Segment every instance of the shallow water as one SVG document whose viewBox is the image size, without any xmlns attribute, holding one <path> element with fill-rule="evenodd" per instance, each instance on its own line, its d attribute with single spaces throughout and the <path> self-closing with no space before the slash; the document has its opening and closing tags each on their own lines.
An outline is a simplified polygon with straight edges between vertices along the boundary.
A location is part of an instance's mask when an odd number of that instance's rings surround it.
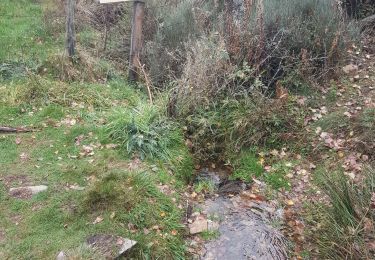
<svg viewBox="0 0 375 260">
<path fill-rule="evenodd" d="M 222 195 L 216 198 L 207 200 L 200 206 L 209 219 L 213 219 L 220 222 L 219 230 L 220 234 L 218 239 L 205 243 L 205 252 L 200 258 L 207 260 L 229 260 L 233 259 L 237 260 L 248 259 L 260 260 L 265 259 L 278 259 L 280 260 L 287 259 L 287 247 L 286 240 L 282 234 L 275 226 L 282 218 L 282 214 L 281 210 L 277 210 L 267 202 L 249 197 L 249 192 L 245 191 L 233 197 L 229 197 Z"/>
</svg>

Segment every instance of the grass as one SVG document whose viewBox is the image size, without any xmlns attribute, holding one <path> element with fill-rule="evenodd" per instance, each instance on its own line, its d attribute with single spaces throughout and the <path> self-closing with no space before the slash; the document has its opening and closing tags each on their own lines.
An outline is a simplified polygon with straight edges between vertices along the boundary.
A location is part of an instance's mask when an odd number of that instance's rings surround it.
<svg viewBox="0 0 375 260">
<path fill-rule="evenodd" d="M 193 167 L 190 156 L 183 147 L 175 146 L 169 151 L 171 160 L 165 161 L 148 157 L 135 172 L 126 168 L 131 159 L 118 149 L 106 148 L 105 144 L 113 142 L 106 133 L 106 126 L 98 119 L 115 114 L 116 109 L 103 105 L 93 107 L 92 111 L 88 111 L 84 108 L 68 106 L 58 101 L 50 104 L 38 103 L 38 107 L 10 102 L 9 105 L 2 105 L 0 124 L 33 126 L 37 127 L 40 131 L 18 135 L 20 143 L 16 144 L 16 135 L 7 135 L 0 138 L 0 179 L 7 180 L 0 185 L 0 196 L 1 226 L 5 227 L 6 243 L 0 245 L 3 258 L 53 258 L 62 250 L 79 254 L 86 254 L 82 246 L 86 238 L 90 235 L 100 233 L 109 233 L 131 238 L 139 243 L 132 253 L 135 259 L 155 257 L 183 259 L 185 255 L 185 247 L 182 238 L 184 230 L 180 222 L 182 212 L 177 206 L 179 196 L 178 191 L 183 187 L 184 179 L 191 175 Z M 9 196 L 7 191 L 10 187 L 19 186 L 21 178 L 25 178 L 24 183 L 48 185 L 48 190 L 28 200 L 20 200 Z M 157 187 L 160 183 L 171 185 L 175 191 L 177 202 L 173 202 L 171 197 L 161 193 Z M 85 154 L 83 146 L 93 146 L 93 155 Z M 67 118 L 77 119 L 74 125 L 61 123 Z M 86 187 L 85 191 L 70 190 L 71 185 Z M 103 221 L 97 224 L 92 224 L 97 216 L 103 217 Z M 116 106 L 125 108 L 131 104 L 120 103 Z M 26 154 L 26 159 L 19 158 L 22 153 Z M 98 87 L 98 97 L 103 94 Z M 82 140 L 77 144 L 77 138 L 82 136 Z M 129 95 L 129 91 L 125 86 L 124 91 Z M 112 99 L 116 99 L 116 91 Z M 159 229 L 151 229 L 157 225 Z M 115 217 L 110 217 L 114 211 Z M 146 235 L 145 230 L 151 230 Z M 139 95 L 134 91 L 133 96 Z M 135 100 L 142 100 L 138 96 Z"/>
<path fill-rule="evenodd" d="M 64 42 L 59 46 L 54 45 L 54 40 L 51 36 L 46 34 L 43 29 L 44 28 L 40 3 L 26 0 L 21 0 L 16 2 L 9 0 L 3 0 L 0 5 L 0 31 L 2 46 L 0 53 L 0 78 L 7 79 L 24 74 L 26 69 L 36 70 L 42 62 L 51 52 L 57 48 L 63 48 Z M 5 68 L 10 66 L 10 69 Z"/>
<path fill-rule="evenodd" d="M 261 177 L 264 171 L 262 166 L 259 161 L 259 158 L 253 153 L 245 153 L 240 156 L 240 159 L 234 164 L 238 164 L 233 173 L 230 177 L 230 179 L 239 179 L 246 182 L 250 182 L 252 181 L 252 177 L 257 177 L 255 178 Z"/>
<path fill-rule="evenodd" d="M 31 78 L 18 83 L 4 84 L 1 106 L 0 124 L 5 125 L 33 127 L 38 128 L 37 132 L 19 135 L 20 143 L 16 145 L 16 136 L 10 135 L 0 137 L 0 179 L 7 180 L 0 185 L 1 198 L 0 207 L 2 223 L 6 237 L 5 243 L 0 245 L 3 258 L 53 258 L 62 250 L 85 259 L 85 255 L 95 254 L 82 247 L 86 238 L 92 234 L 107 233 L 123 236 L 139 241 L 132 254 L 132 258 L 164 258 L 183 259 L 185 255 L 185 246 L 182 237 L 185 231 L 180 223 L 182 211 L 177 207 L 179 190 L 183 188 L 183 183 L 189 180 L 193 170 L 192 158 L 183 144 L 182 135 L 173 135 L 174 145 L 163 151 L 169 154 L 169 161 L 148 157 L 134 172 L 127 169 L 131 157 L 117 149 L 107 148 L 106 144 L 114 142 L 107 133 L 108 118 L 115 117 L 119 109 L 130 110 L 140 106 L 144 100 L 141 93 L 130 88 L 124 81 L 118 80 L 111 82 L 107 85 L 67 83 L 42 78 L 37 81 Z M 25 183 L 49 185 L 48 191 L 25 201 L 10 197 L 7 189 L 22 184 L 21 179 L 26 177 Z M 157 186 L 161 183 L 171 185 L 175 191 L 176 202 L 160 192 Z M 22 91 L 15 91 L 15 87 L 26 91 L 26 86 L 34 88 L 37 98 L 31 99 L 26 97 Z M 86 187 L 85 191 L 70 190 L 71 185 Z M 89 155 L 85 153 L 84 146 L 93 147 L 93 154 Z M 99 224 L 92 224 L 98 215 L 104 218 Z M 38 81 L 47 84 L 47 88 L 36 84 Z M 26 159 L 19 158 L 22 153 L 26 154 Z M 78 144 L 76 138 L 82 138 Z"/>
<path fill-rule="evenodd" d="M 375 218 L 371 208 L 372 202 L 371 197 L 375 191 L 374 170 L 370 165 L 365 171 L 365 179 L 361 185 L 354 183 L 347 179 L 339 169 L 333 172 L 325 172 L 324 167 L 319 169 L 317 175 L 318 184 L 329 200 L 329 203 L 320 203 L 310 204 L 308 208 L 306 219 L 310 225 L 314 225 L 318 224 L 316 230 L 307 234 L 317 246 L 316 257 L 324 259 L 365 259 L 372 258 L 369 248 L 366 243 L 374 234 L 374 230 L 370 227 L 374 225 Z"/>
<path fill-rule="evenodd" d="M 201 236 L 203 240 L 207 241 L 214 240 L 220 237 L 220 232 L 218 230 L 214 230 L 212 231 L 205 231 L 200 234 L 200 236 Z"/>
<path fill-rule="evenodd" d="M 277 162 L 272 165 L 272 169 L 266 173 L 262 165 L 264 160 L 263 156 L 257 156 L 254 152 L 250 150 L 251 151 L 243 151 L 238 158 L 234 161 L 234 170 L 233 174 L 228 179 L 235 180 L 237 179 L 246 182 L 252 182 L 253 178 L 261 179 L 271 187 L 276 190 L 283 189 L 290 189 L 290 184 L 286 177 L 291 167 L 286 166 L 284 162 Z"/>
<path fill-rule="evenodd" d="M 163 135 L 163 140 L 172 145 L 160 146 L 157 138 L 155 153 L 168 154 L 168 160 L 145 153 L 144 160 L 129 169 L 129 164 L 133 162 L 131 155 L 110 145 L 120 139 L 113 139 L 108 133 L 109 119 L 119 117 L 118 111 L 134 111 L 146 104 L 145 95 L 121 78 L 111 75 L 112 79 L 102 83 L 80 80 L 60 81 L 55 69 L 61 60 L 53 60 L 63 43 L 52 39 L 60 39 L 59 35 L 48 35 L 44 32 L 40 2 L 22 0 L 17 2 L 5 0 L 0 2 L 0 30 L 3 47 L 0 51 L 0 125 L 34 127 L 37 132 L 0 136 L 0 234 L 5 234 L 4 240 L 0 240 L 0 259 L 53 259 L 61 250 L 74 259 L 101 259 L 96 253 L 84 246 L 85 240 L 93 234 L 110 234 L 122 236 L 139 241 L 128 257 L 134 259 L 186 259 L 185 243 L 182 238 L 186 231 L 180 221 L 183 211 L 177 206 L 185 181 L 190 180 L 193 170 L 193 160 L 184 144 L 182 134 L 172 128 L 166 132 L 161 122 L 152 125 Z M 35 185 L 46 184 L 49 190 L 24 200 L 12 197 L 8 193 L 9 188 L 24 185 Z M 167 196 L 158 189 L 161 184 L 170 186 L 174 194 Z M 47 68 L 47 74 L 35 74 L 39 67 Z M 155 118 L 164 118 L 158 109 L 154 114 Z M 91 72 L 84 70 L 81 77 L 86 79 Z M 71 188 L 76 186 L 86 187 L 82 192 Z M 100 223 L 92 224 L 97 217 L 104 218 Z M 31 69 L 26 74 L 25 68 Z M 146 122 L 144 127 L 151 127 Z"/>
<path fill-rule="evenodd" d="M 201 180 L 203 181 L 199 181 L 196 185 L 195 183 L 194 188 L 195 192 L 200 193 L 202 192 L 210 194 L 214 193 L 214 192 L 216 189 L 215 185 L 212 181 L 206 180 Z"/>
</svg>

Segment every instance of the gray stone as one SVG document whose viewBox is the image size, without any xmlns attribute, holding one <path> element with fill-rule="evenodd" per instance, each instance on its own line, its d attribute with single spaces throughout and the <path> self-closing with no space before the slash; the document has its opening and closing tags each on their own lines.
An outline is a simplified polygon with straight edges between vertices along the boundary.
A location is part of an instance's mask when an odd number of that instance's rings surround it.
<svg viewBox="0 0 375 260">
<path fill-rule="evenodd" d="M 15 192 L 19 190 L 29 190 L 33 195 L 39 193 L 48 189 L 48 187 L 44 185 L 40 185 L 38 186 L 28 186 L 22 187 L 10 188 L 10 192 Z"/>
<path fill-rule="evenodd" d="M 97 234 L 99 235 L 94 235 L 90 237 L 87 239 L 87 243 L 90 247 L 95 249 L 106 258 L 115 259 L 119 257 L 129 250 L 130 249 L 137 244 L 137 241 L 135 241 L 125 238 L 118 236 L 102 234 Z"/>
<path fill-rule="evenodd" d="M 64 252 L 62 251 L 60 251 L 56 258 L 56 260 L 66 260 L 67 258 Z"/>
</svg>

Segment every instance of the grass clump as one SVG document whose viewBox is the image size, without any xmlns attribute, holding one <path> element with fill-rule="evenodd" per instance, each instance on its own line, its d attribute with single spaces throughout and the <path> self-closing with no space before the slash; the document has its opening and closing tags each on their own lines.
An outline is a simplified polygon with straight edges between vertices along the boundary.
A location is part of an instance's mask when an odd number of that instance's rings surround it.
<svg viewBox="0 0 375 260">
<path fill-rule="evenodd" d="M 290 169 L 286 167 L 284 163 L 276 163 L 269 172 L 265 173 L 263 179 L 264 177 L 265 182 L 271 186 L 274 189 L 278 190 L 283 188 L 286 189 L 290 189 L 290 184 L 287 179 L 286 176 Z"/>
<path fill-rule="evenodd" d="M 204 192 L 202 193 L 213 194 L 216 189 L 215 185 L 212 181 L 208 180 L 202 180 L 200 181 L 194 185 L 194 188 L 195 192 L 199 193 Z"/>
<path fill-rule="evenodd" d="M 123 150 L 129 154 L 136 154 L 142 158 L 142 159 L 146 157 L 152 158 L 167 159 L 172 157 L 171 149 L 177 145 L 182 143 L 183 138 L 175 124 L 163 117 L 156 106 L 141 103 L 141 104 L 132 109 L 122 109 L 114 113 L 108 125 L 108 130 L 109 136 L 123 148 Z"/>
<path fill-rule="evenodd" d="M 217 230 L 213 230 L 209 231 L 204 231 L 199 235 L 201 236 L 203 240 L 208 241 L 215 240 L 220 237 L 220 232 Z"/>
<path fill-rule="evenodd" d="M 259 161 L 258 157 L 253 153 L 244 153 L 244 154 L 240 156 L 240 158 L 235 164 L 235 169 L 233 173 L 230 177 L 230 179 L 238 179 L 246 182 L 250 182 L 252 181 L 252 177 L 261 177 L 264 171 L 262 166 Z"/>
<path fill-rule="evenodd" d="M 314 203 L 310 209 L 310 214 L 307 218 L 315 228 L 315 231 L 308 234 L 317 247 L 316 256 L 322 259 L 369 259 L 374 257 L 373 252 L 367 243 L 372 240 L 375 234 L 374 229 L 375 219 L 374 210 L 374 195 L 375 189 L 374 168 L 368 167 L 366 170 L 366 178 L 362 184 L 355 184 L 343 175 L 341 171 L 330 172 L 320 171 L 318 177 L 318 184 L 329 200 L 329 204 L 321 203 Z"/>
<path fill-rule="evenodd" d="M 110 173 L 102 179 L 94 184 L 92 188 L 87 192 L 85 200 L 85 205 L 92 210 L 107 209 L 113 209 L 119 207 L 125 210 L 131 210 L 140 200 L 140 190 L 136 190 L 134 186 L 138 183 L 136 183 L 137 179 L 133 179 L 131 175 L 115 173 Z"/>
</svg>

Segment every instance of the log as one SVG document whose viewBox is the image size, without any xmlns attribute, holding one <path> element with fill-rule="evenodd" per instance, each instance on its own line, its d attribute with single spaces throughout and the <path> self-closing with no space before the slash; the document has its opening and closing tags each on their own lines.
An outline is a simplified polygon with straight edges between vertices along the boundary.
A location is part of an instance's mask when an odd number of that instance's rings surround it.
<svg viewBox="0 0 375 260">
<path fill-rule="evenodd" d="M 31 132 L 34 130 L 22 128 L 14 128 L 12 127 L 0 126 L 0 133 L 22 133 Z"/>
</svg>

